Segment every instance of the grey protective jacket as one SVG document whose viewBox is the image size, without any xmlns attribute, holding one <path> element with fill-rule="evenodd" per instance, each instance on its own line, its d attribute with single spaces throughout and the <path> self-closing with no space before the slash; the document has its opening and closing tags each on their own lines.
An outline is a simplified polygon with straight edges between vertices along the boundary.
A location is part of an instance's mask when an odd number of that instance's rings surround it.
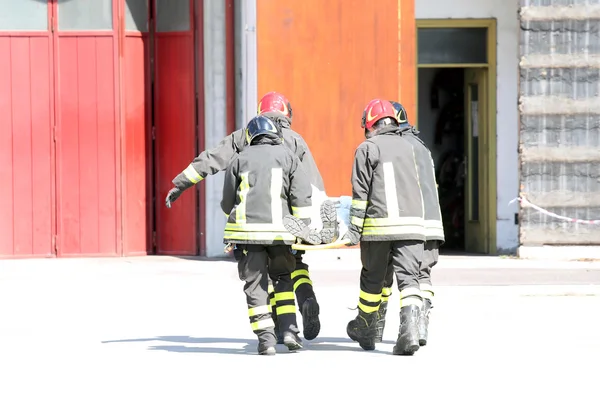
<svg viewBox="0 0 600 418">
<path fill-rule="evenodd" d="M 283 217 L 290 214 L 308 220 L 310 213 L 312 188 L 308 178 L 304 172 L 299 160 L 290 149 L 284 146 L 280 139 L 271 139 L 263 137 L 258 144 L 249 145 L 240 153 L 235 156 L 226 170 L 221 205 L 228 218 L 224 234 L 224 243 L 238 243 L 272 245 L 292 245 L 297 239 L 283 227 Z"/>
<path fill-rule="evenodd" d="M 418 136 L 418 131 L 411 126 L 401 130 L 404 138 L 412 145 L 414 150 L 418 169 L 419 178 L 424 204 L 424 218 L 426 233 L 426 240 L 429 241 L 437 240 L 443 242 L 445 241 L 443 225 L 436 179 L 434 162 L 431 156 L 431 152 Z"/>
<path fill-rule="evenodd" d="M 377 135 L 367 139 L 356 148 L 352 177 L 352 192 L 351 223 L 362 234 L 361 241 L 385 241 L 408 240 L 425 241 L 424 209 L 422 193 L 420 188 L 414 148 L 402 135 L 397 127 L 387 127 L 379 131 Z"/>
<path fill-rule="evenodd" d="M 208 176 L 225 170 L 234 156 L 242 151 L 247 145 L 245 135 L 245 129 L 240 129 L 227 136 L 214 148 L 203 151 L 190 163 L 188 167 L 173 179 L 173 184 L 179 188 L 184 190 L 196 184 Z M 278 124 L 282 130 L 285 145 L 301 160 L 304 171 L 309 177 L 309 182 L 320 191 L 324 191 L 324 182 L 306 142 L 299 134 L 291 129 L 290 120 L 286 117 L 274 112 L 263 114 Z"/>
</svg>

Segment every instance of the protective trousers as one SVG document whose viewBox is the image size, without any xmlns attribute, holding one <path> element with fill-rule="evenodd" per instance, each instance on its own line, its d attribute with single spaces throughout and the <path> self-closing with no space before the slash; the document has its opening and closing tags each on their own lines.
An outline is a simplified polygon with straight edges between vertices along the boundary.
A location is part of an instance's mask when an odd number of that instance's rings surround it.
<svg viewBox="0 0 600 418">
<path fill-rule="evenodd" d="M 438 263 L 439 255 L 439 241 L 433 240 L 424 243 L 423 257 L 421 261 L 418 284 L 422 298 L 432 299 L 434 294 L 431 279 L 431 272 L 434 266 Z M 392 289 L 394 273 L 391 257 L 391 255 L 388 264 L 384 285 L 382 292 L 382 301 L 387 301 L 392 293 Z M 400 279 L 398 283 L 400 292 L 411 287 L 411 282 L 400 282 Z M 410 289 L 407 293 L 411 293 Z"/>
<path fill-rule="evenodd" d="M 309 270 L 309 266 L 304 262 L 302 257 L 305 253 L 305 251 L 296 251 L 295 256 L 296 266 L 291 275 L 293 287 L 298 305 L 301 309 L 307 298 L 316 298 L 313 288 L 313 284 L 310 278 Z"/>
<path fill-rule="evenodd" d="M 382 301 L 387 301 L 391 292 L 391 285 L 395 273 L 401 295 L 401 306 L 406 306 L 410 304 L 421 306 L 422 301 L 419 291 L 419 277 L 420 265 L 423 254 L 423 241 L 362 241 L 360 246 L 362 267 L 360 278 L 360 285 L 359 308 L 366 313 L 371 313 L 377 311 Z M 401 285 L 405 286 L 403 294 Z M 391 268 L 387 269 L 389 264 Z"/>
<path fill-rule="evenodd" d="M 289 246 L 281 245 L 272 246 L 256 245 L 237 245 L 242 254 L 238 263 L 239 278 L 245 282 L 244 289 L 246 296 L 251 327 L 254 333 L 260 336 L 266 334 L 275 341 L 274 329 L 275 325 L 271 314 L 274 309 L 278 319 L 279 332 L 292 331 L 297 333 L 296 310 L 291 275 L 295 267 L 295 259 Z M 268 288 L 270 276 L 273 280 L 274 290 L 274 296 L 270 302 Z"/>
</svg>

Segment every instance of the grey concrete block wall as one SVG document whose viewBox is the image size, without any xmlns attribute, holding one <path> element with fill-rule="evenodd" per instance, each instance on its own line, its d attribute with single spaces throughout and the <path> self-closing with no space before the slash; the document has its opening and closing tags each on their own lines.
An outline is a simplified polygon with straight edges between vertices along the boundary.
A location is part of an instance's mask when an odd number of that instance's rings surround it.
<svg viewBox="0 0 600 418">
<path fill-rule="evenodd" d="M 520 0 L 520 90 L 519 94 L 520 136 L 519 144 L 521 192 L 533 203 L 559 215 L 580 219 L 600 219 L 600 0 Z M 540 213 L 530 208 L 522 208 L 520 214 L 520 246 L 559 245 L 600 245 L 600 225 L 586 225 L 562 221 Z"/>
</svg>

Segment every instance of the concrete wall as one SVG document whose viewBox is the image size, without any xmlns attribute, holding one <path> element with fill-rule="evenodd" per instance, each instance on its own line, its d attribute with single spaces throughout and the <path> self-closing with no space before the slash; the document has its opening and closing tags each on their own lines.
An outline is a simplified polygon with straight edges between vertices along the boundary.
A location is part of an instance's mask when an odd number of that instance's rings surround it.
<svg viewBox="0 0 600 418">
<path fill-rule="evenodd" d="M 199 104 L 204 106 L 205 126 L 205 148 L 209 149 L 217 145 L 224 136 L 228 134 L 226 127 L 227 116 L 226 111 L 226 60 L 225 1 L 204 0 L 204 89 L 205 93 L 204 100 L 200 99 Z M 226 220 L 220 207 L 223 183 L 223 173 L 219 173 L 204 180 L 206 189 L 205 200 L 201 206 L 206 217 L 206 252 L 208 257 L 216 257 L 223 256 L 223 232 Z"/>
<path fill-rule="evenodd" d="M 579 219 L 600 219 L 600 59 L 600 0 L 522 0 L 520 13 L 521 25 L 521 92 L 520 103 L 521 125 L 520 141 L 522 171 L 521 175 L 522 191 L 531 202 L 559 215 Z M 594 252 L 597 259 L 600 255 L 598 247 L 560 249 L 552 248 L 539 252 L 545 246 L 600 245 L 600 226 L 562 221 L 540 213 L 525 206 L 521 211 L 520 255 L 526 257 L 543 253 L 565 257 L 569 252 L 576 258 L 589 257 Z"/>
<path fill-rule="evenodd" d="M 514 215 L 517 211 L 517 205 L 509 206 L 509 202 L 517 196 L 519 176 L 518 149 L 518 111 L 517 107 L 518 91 L 518 53 L 519 39 L 518 2 L 503 0 L 415 0 L 416 4 L 415 15 L 417 19 L 472 18 L 497 18 L 497 113 L 497 247 L 499 252 L 515 251 L 518 245 L 518 227 L 514 222 Z"/>
</svg>

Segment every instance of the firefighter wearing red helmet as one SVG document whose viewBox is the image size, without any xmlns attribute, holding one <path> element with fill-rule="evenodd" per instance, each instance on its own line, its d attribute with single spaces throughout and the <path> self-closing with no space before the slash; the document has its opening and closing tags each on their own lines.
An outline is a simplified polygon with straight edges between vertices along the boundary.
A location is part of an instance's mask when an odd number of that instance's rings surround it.
<svg viewBox="0 0 600 418">
<path fill-rule="evenodd" d="M 172 203 L 187 189 L 193 186 L 209 176 L 217 173 L 226 169 L 233 158 L 247 146 L 246 138 L 244 129 L 239 129 L 226 137 L 214 148 L 203 151 L 178 175 L 172 181 L 175 187 L 170 190 L 166 198 L 166 205 L 169 209 Z M 287 98 L 278 92 L 269 92 L 262 97 L 258 104 L 258 115 L 264 115 L 277 124 L 282 131 L 284 145 L 292 150 L 301 162 L 302 171 L 308 175 L 313 191 L 313 204 L 317 201 L 315 194 L 321 193 L 325 195 L 323 180 L 306 142 L 301 135 L 291 129 L 292 115 L 292 107 Z M 304 338 L 311 340 L 317 337 L 320 331 L 319 308 L 309 275 L 308 265 L 302 259 L 303 252 L 296 252 L 296 269 L 292 274 L 295 296 L 303 318 L 303 330 Z M 330 200 L 320 199 L 325 200 L 322 206 L 324 219 L 337 218 L 335 206 Z M 328 227 L 334 231 L 323 230 L 322 235 L 337 236 L 337 224 L 328 223 Z M 275 304 L 273 290 L 273 286 L 269 284 L 269 291 L 273 305 Z M 282 343 L 282 336 L 278 335 L 278 342 Z"/>
<path fill-rule="evenodd" d="M 364 109 L 362 121 L 366 139 L 356 149 L 352 174 L 352 186 L 351 225 L 345 238 L 350 239 L 349 245 L 360 244 L 362 267 L 360 278 L 360 290 L 357 317 L 348 323 L 347 334 L 365 350 L 374 350 L 383 288 L 388 262 L 391 258 L 398 285 L 405 283 L 410 284 L 400 292 L 400 325 L 397 341 L 392 353 L 399 355 L 411 355 L 419 349 L 418 321 L 422 304 L 418 280 L 425 238 L 423 199 L 419 181 L 413 146 L 401 135 L 393 106 L 388 100 L 373 99 Z"/>
</svg>

